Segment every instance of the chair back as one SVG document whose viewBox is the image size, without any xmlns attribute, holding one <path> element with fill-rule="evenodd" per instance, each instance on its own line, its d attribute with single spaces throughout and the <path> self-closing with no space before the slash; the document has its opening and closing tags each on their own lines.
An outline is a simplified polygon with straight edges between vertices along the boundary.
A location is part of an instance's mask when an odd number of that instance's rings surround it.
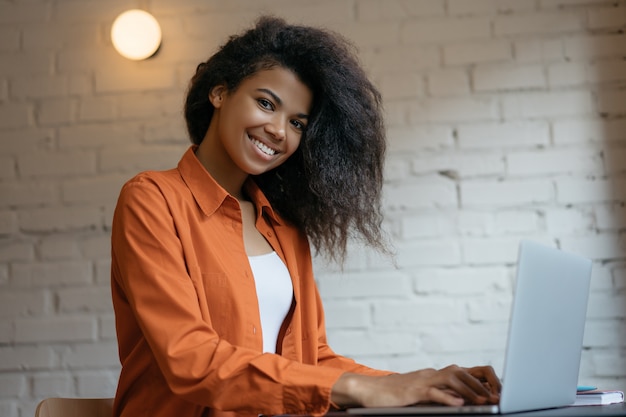
<svg viewBox="0 0 626 417">
<path fill-rule="evenodd" d="M 35 412 L 35 417 L 112 417 L 113 409 L 113 398 L 48 398 L 41 401 L 38 405 Z"/>
</svg>

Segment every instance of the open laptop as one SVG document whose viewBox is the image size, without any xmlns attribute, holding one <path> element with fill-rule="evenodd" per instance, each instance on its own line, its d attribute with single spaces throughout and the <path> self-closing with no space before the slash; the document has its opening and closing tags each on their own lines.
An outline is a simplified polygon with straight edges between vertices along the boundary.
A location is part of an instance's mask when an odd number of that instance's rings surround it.
<svg viewBox="0 0 626 417">
<path fill-rule="evenodd" d="M 592 265 L 591 260 L 528 240 L 522 240 L 519 249 L 514 297 L 510 319 L 502 382 L 502 388 L 499 405 L 471 405 L 456 407 L 437 405 L 418 405 L 403 407 L 359 408 L 348 409 L 347 413 L 360 415 L 445 414 L 500 414 L 568 406 L 575 402 Z"/>
</svg>

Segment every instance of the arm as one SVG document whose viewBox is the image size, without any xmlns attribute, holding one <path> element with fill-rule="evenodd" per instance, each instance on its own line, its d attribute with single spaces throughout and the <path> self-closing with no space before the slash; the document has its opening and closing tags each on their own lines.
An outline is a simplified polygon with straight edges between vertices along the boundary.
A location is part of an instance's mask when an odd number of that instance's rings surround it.
<svg viewBox="0 0 626 417">
<path fill-rule="evenodd" d="M 402 406 L 422 402 L 432 402 L 450 405 L 461 405 L 465 402 L 474 404 L 497 403 L 501 386 L 499 380 L 491 367 L 477 367 L 468 369 L 455 366 L 450 366 L 440 370 L 428 369 L 402 374 L 396 374 L 386 371 L 380 371 L 366 367 L 333 352 L 327 344 L 323 310 L 319 296 L 316 290 L 318 306 L 319 340 L 319 361 L 322 366 L 331 366 L 347 370 L 332 387 L 331 402 L 338 406 Z"/>
<path fill-rule="evenodd" d="M 370 407 L 403 406 L 423 402 L 433 402 L 453 406 L 459 406 L 465 403 L 476 404 L 497 404 L 499 400 L 500 382 L 492 368 L 488 367 L 463 368 L 452 365 L 440 370 L 428 369 L 402 374 L 397 374 L 380 377 L 346 373 L 339 378 L 332 389 L 331 401 L 340 406 L 361 406 Z"/>
<path fill-rule="evenodd" d="M 327 343 L 324 312 L 320 296 L 314 281 L 312 279 L 304 281 L 304 285 L 309 284 L 306 293 L 313 294 L 308 304 L 317 304 L 316 317 L 318 340 L 318 363 L 322 366 L 335 367 L 346 371 L 333 386 L 331 394 L 331 402 L 340 407 L 349 406 L 402 406 L 422 402 L 433 402 L 451 405 L 458 405 L 464 402 L 479 404 L 498 402 L 501 385 L 493 369 L 489 367 L 461 368 L 457 366 L 450 366 L 441 370 L 426 369 L 404 374 L 399 374 L 374 369 L 361 365 L 350 359 L 335 353 Z"/>
</svg>

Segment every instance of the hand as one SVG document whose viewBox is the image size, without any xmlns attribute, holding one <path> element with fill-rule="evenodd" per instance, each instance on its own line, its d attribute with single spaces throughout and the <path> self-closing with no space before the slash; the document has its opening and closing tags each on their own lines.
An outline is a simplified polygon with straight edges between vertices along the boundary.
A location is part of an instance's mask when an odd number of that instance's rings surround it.
<svg viewBox="0 0 626 417">
<path fill-rule="evenodd" d="M 347 373 L 341 376 L 334 385 L 331 394 L 331 400 L 336 404 L 342 406 L 359 406 L 370 407 L 403 406 L 419 403 L 427 403 L 431 402 L 454 406 L 459 406 L 465 404 L 498 404 L 501 385 L 492 367 L 487 366 L 464 368 L 452 365 L 440 370 L 428 369 L 407 373 L 378 377 Z"/>
</svg>

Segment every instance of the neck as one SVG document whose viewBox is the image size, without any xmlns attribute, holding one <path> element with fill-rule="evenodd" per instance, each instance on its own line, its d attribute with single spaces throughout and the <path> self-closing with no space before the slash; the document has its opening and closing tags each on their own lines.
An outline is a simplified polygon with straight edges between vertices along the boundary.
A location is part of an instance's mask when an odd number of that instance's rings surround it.
<svg viewBox="0 0 626 417">
<path fill-rule="evenodd" d="M 243 190 L 243 186 L 249 175 L 237 169 L 233 170 L 223 159 L 211 157 L 220 154 L 212 149 L 215 145 L 205 139 L 196 150 L 196 155 L 198 159 L 219 185 L 234 197 L 241 201 L 246 200 Z"/>
</svg>

